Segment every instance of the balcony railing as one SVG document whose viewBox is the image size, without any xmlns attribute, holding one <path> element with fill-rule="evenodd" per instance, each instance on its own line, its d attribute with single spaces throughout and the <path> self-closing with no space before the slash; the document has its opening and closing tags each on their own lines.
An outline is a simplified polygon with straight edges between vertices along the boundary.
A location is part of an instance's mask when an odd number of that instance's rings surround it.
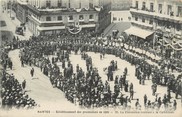
<svg viewBox="0 0 182 117">
<path fill-rule="evenodd" d="M 153 30 L 153 25 L 141 22 L 135 21 L 131 21 L 132 25 L 134 25 L 138 27 L 140 27 L 144 29 L 148 29 Z"/>
<path fill-rule="evenodd" d="M 40 27 L 46 27 L 59 26 L 64 26 L 64 24 L 62 23 L 42 23 L 41 22 Z"/>
<path fill-rule="evenodd" d="M 147 7 L 144 7 L 140 9 L 136 7 L 130 7 L 130 9 L 134 9 L 139 10 L 151 12 L 155 12 L 155 10 L 146 8 Z"/>
<path fill-rule="evenodd" d="M 93 24 L 97 24 L 93 21 L 89 21 L 91 22 L 80 22 L 80 25 L 84 25 Z"/>
<path fill-rule="evenodd" d="M 130 12 L 140 13 L 141 14 L 150 15 L 157 18 L 164 18 L 176 21 L 181 22 L 182 22 L 182 17 L 178 17 L 178 15 L 174 16 L 173 12 L 172 12 L 168 15 L 158 13 L 153 10 L 143 9 L 144 10 L 140 9 L 139 9 L 135 7 L 130 7 Z"/>
</svg>

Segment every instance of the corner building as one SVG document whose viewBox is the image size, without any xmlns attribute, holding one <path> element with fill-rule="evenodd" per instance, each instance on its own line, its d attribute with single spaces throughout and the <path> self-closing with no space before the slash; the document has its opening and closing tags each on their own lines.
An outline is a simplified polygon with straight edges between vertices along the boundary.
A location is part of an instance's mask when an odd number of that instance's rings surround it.
<svg viewBox="0 0 182 117">
<path fill-rule="evenodd" d="M 106 27 L 110 24 L 111 20 L 110 15 L 111 17 L 110 10 L 110 0 L 28 0 L 22 1 L 24 0 L 18 0 L 18 4 L 26 6 L 26 12 L 27 10 L 27 14 L 23 15 L 28 17 L 22 22 L 27 22 L 29 27 L 30 31 L 32 31 L 34 35 L 45 34 L 55 34 L 60 32 L 65 29 L 69 26 L 71 25 L 76 26 L 74 25 L 78 26 L 83 29 L 88 28 L 95 30 L 97 33 L 101 33 L 105 27 Z"/>
<path fill-rule="evenodd" d="M 132 6 L 130 9 L 130 10 L 132 17 L 131 24 L 132 22 L 132 27 L 129 29 L 125 31 L 127 33 L 134 36 L 134 37 L 142 39 L 152 39 L 157 37 L 159 38 L 174 39 L 181 40 L 182 38 L 182 1 L 180 0 L 132 0 Z"/>
</svg>

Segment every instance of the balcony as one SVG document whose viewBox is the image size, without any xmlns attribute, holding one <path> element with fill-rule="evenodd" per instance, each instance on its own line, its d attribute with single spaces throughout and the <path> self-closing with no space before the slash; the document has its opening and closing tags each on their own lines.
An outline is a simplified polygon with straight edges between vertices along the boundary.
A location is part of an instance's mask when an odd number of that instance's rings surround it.
<svg viewBox="0 0 182 117">
<path fill-rule="evenodd" d="M 145 9 L 143 8 L 141 9 L 133 7 L 130 7 L 130 12 L 142 14 L 147 15 L 155 16 L 155 12 L 152 10 L 148 10 L 146 7 Z"/>
<path fill-rule="evenodd" d="M 155 17 L 160 19 L 163 20 L 172 21 L 176 23 L 182 23 L 182 17 L 174 16 L 170 15 L 160 14 L 156 13 Z"/>
<path fill-rule="evenodd" d="M 40 27 L 46 27 L 59 26 L 63 26 L 65 25 L 61 22 L 57 23 L 56 22 L 52 23 L 46 22 L 47 23 L 42 23 L 41 22 Z"/>
<path fill-rule="evenodd" d="M 60 30 L 65 29 L 65 26 L 55 26 L 47 27 L 43 27 L 37 26 L 37 29 L 40 31 L 45 31 L 56 30 Z"/>
<path fill-rule="evenodd" d="M 74 8 L 58 7 L 51 7 L 49 8 L 44 6 L 42 7 L 38 7 L 34 5 L 35 6 L 33 6 L 29 4 L 27 5 L 29 9 L 38 15 L 42 15 L 53 14 L 60 14 L 60 13 L 64 15 L 69 15 L 78 13 L 81 14 L 85 14 L 96 13 L 100 12 L 97 7 L 91 8 L 84 8 L 80 9 L 78 8 Z M 101 9 L 100 7 L 99 9 Z"/>
<path fill-rule="evenodd" d="M 152 30 L 153 29 L 153 25 L 152 25 L 145 23 L 137 21 L 131 21 L 132 24 L 136 26 L 143 27 L 141 28 L 151 29 Z"/>
<path fill-rule="evenodd" d="M 169 20 L 176 23 L 182 23 L 182 17 L 180 17 L 177 15 L 175 16 L 170 14 L 170 15 L 161 14 L 152 10 L 144 9 L 140 9 L 133 7 L 131 7 L 130 10 L 131 13 L 143 14 L 144 15 L 150 16 L 154 18 L 157 18 L 161 20 Z"/>
<path fill-rule="evenodd" d="M 80 25 L 85 25 L 96 24 L 96 22 L 93 21 L 89 22 L 85 23 L 87 22 L 80 22 Z"/>
<path fill-rule="evenodd" d="M 63 24 L 64 25 L 52 25 L 51 23 L 51 25 L 47 27 L 48 26 L 42 27 L 44 26 L 37 26 L 37 28 L 39 31 L 43 31 L 56 30 L 61 30 L 66 28 L 67 27 Z M 80 24 L 80 27 L 83 28 L 95 28 L 96 26 L 96 24 L 92 23 L 84 23 Z"/>
</svg>

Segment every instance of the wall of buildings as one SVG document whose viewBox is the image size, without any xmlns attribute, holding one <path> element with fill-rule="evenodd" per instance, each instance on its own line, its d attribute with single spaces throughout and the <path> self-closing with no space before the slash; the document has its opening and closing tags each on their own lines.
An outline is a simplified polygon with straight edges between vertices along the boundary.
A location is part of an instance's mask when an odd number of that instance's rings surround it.
<svg viewBox="0 0 182 117">
<path fill-rule="evenodd" d="M 100 32 L 111 23 L 111 15 L 109 12 L 111 7 L 110 6 L 110 0 L 44 0 L 46 1 L 38 0 L 30 0 L 27 5 L 28 9 L 28 15 L 29 19 L 28 24 L 31 31 L 36 35 L 40 34 L 41 31 L 45 31 L 49 33 L 54 32 L 60 32 L 58 31 L 66 28 L 64 27 L 70 24 L 73 24 L 74 22 L 80 24 L 82 27 L 87 28 L 91 27 L 92 28 L 94 27 L 96 31 Z M 50 31 L 52 30 L 57 30 L 55 31 Z"/>
<path fill-rule="evenodd" d="M 29 0 L 28 3 L 33 6 L 37 6 L 35 7 L 40 8 L 45 7 L 45 8 L 50 6 L 50 8 L 52 7 L 56 8 L 54 7 L 59 7 L 74 8 L 89 8 L 90 4 L 92 6 L 99 6 L 100 2 L 100 0 Z"/>
<path fill-rule="evenodd" d="M 131 14 L 129 10 L 125 10 L 123 11 L 111 11 L 112 16 L 111 17 L 111 22 L 130 22 L 131 20 Z"/>
<path fill-rule="evenodd" d="M 182 5 L 182 1 L 178 0 L 132 0 L 132 8 L 130 9 L 132 16 L 132 24 L 135 26 L 146 29 L 155 31 L 156 30 L 161 30 L 166 33 L 171 33 L 168 35 L 178 35 L 178 37 L 182 35 L 182 9 L 181 11 Z"/>
</svg>

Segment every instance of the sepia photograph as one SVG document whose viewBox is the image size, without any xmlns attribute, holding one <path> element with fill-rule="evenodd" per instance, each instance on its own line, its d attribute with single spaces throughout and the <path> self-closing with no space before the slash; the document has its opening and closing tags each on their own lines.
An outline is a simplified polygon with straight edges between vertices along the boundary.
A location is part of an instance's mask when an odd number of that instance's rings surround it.
<svg viewBox="0 0 182 117">
<path fill-rule="evenodd" d="M 0 117 L 155 117 L 182 117 L 182 0 L 0 0 Z"/>
</svg>

